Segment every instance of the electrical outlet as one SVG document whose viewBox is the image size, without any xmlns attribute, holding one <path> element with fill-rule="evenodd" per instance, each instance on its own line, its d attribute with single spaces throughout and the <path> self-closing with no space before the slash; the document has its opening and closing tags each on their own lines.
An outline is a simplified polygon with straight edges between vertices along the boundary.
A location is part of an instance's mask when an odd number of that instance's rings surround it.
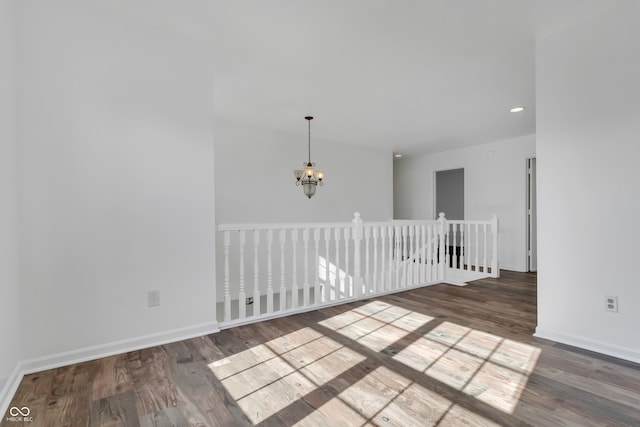
<svg viewBox="0 0 640 427">
<path fill-rule="evenodd" d="M 618 312 L 618 297 L 616 296 L 605 296 L 605 311 L 610 312 Z"/>
<path fill-rule="evenodd" d="M 247 297 L 246 300 L 246 305 L 250 305 L 253 304 L 254 300 L 253 297 Z"/>
<path fill-rule="evenodd" d="M 152 290 L 148 291 L 148 307 L 152 307 L 159 306 L 160 304 L 160 291 L 158 290 Z"/>
</svg>

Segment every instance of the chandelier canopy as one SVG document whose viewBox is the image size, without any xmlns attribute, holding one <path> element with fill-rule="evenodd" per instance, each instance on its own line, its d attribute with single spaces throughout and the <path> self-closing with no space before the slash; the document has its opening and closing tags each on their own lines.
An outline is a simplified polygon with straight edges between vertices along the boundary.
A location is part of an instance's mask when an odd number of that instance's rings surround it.
<svg viewBox="0 0 640 427">
<path fill-rule="evenodd" d="M 316 164 L 311 162 L 310 149 L 310 124 L 313 117 L 311 116 L 306 116 L 305 118 L 308 122 L 308 158 L 307 162 L 303 162 L 303 169 L 297 169 L 293 171 L 296 178 L 296 186 L 302 185 L 303 190 L 305 195 L 310 199 L 315 193 L 318 185 L 323 186 L 324 171 L 320 169 L 316 169 Z"/>
</svg>

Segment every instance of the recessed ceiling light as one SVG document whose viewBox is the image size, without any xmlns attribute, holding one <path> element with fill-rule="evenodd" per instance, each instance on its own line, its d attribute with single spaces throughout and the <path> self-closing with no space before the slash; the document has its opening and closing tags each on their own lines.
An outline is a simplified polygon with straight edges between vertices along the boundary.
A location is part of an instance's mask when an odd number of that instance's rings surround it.
<svg viewBox="0 0 640 427">
<path fill-rule="evenodd" d="M 394 158 L 399 158 L 403 157 L 403 155 L 399 153 L 395 153 L 393 154 Z"/>
<path fill-rule="evenodd" d="M 510 112 L 515 113 L 524 111 L 525 108 L 523 107 L 515 107 L 510 109 Z"/>
</svg>

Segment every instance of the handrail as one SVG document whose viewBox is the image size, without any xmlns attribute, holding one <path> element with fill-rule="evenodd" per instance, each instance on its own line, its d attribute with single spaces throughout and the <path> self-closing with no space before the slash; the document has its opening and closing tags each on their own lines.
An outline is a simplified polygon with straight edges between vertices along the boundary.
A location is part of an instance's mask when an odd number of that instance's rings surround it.
<svg viewBox="0 0 640 427">
<path fill-rule="evenodd" d="M 247 223 L 225 224 L 219 224 L 217 227 L 218 231 L 236 231 L 243 230 L 247 231 L 260 230 L 277 230 L 304 229 L 338 228 L 353 227 L 353 222 L 324 222 L 322 223 Z"/>
<path fill-rule="evenodd" d="M 490 225 L 492 224 L 492 220 L 446 220 L 447 224 L 478 224 L 483 225 L 485 224 Z"/>
<path fill-rule="evenodd" d="M 392 223 L 396 225 L 433 225 L 441 223 L 437 220 L 399 220 L 395 219 L 390 221 Z M 367 222 L 367 224 L 372 224 L 371 222 Z"/>
</svg>

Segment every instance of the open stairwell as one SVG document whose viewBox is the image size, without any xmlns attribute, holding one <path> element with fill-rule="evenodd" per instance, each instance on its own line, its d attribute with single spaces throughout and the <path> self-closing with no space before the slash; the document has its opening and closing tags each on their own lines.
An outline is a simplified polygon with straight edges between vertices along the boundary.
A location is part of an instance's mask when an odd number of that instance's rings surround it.
<svg viewBox="0 0 640 427">
<path fill-rule="evenodd" d="M 436 221 L 404 221 L 364 222 L 357 212 L 351 222 L 337 223 L 243 224 L 227 224 L 217 226 L 223 241 L 223 257 L 219 270 L 223 272 L 224 286 L 218 294 L 217 312 L 222 329 L 238 325 L 373 297 L 437 283 L 445 283 L 462 286 L 469 281 L 489 277 L 498 277 L 498 220 L 496 216 L 487 221 L 448 221 L 442 213 Z"/>
</svg>

